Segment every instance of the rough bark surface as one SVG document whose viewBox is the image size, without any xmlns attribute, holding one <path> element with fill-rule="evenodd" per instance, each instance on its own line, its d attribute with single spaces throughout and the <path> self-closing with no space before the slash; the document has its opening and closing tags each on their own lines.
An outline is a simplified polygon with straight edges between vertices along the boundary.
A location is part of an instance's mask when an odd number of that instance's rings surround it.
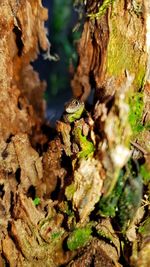
<svg viewBox="0 0 150 267">
<path fill-rule="evenodd" d="M 41 1 L 0 1 L 0 54 L 1 58 L 0 67 L 0 159 L 0 215 L 1 219 L 0 230 L 0 236 L 1 266 L 5 266 L 6 262 L 13 266 L 34 266 L 32 259 L 36 257 L 35 253 L 31 250 L 30 241 L 33 247 L 37 245 L 34 242 L 33 230 L 31 230 L 44 215 L 38 212 L 35 207 L 26 196 L 36 194 L 42 197 L 47 189 L 42 185 L 43 170 L 41 158 L 34 148 L 32 148 L 31 143 L 35 143 L 34 139 L 35 133 L 39 129 L 44 117 L 45 105 L 43 98 L 43 93 L 45 88 L 45 84 L 39 80 L 39 77 L 30 64 L 32 60 L 36 59 L 39 49 L 38 43 L 43 50 L 47 50 L 48 44 L 44 22 L 47 19 L 48 13 L 46 9 L 42 7 Z M 29 212 L 32 218 L 26 213 Z M 26 238 L 30 239 L 29 243 Z"/>
<path fill-rule="evenodd" d="M 144 192 L 140 187 L 142 181 L 137 179 L 133 184 L 129 178 L 126 188 L 121 189 L 123 193 L 117 203 L 122 208 L 113 210 L 114 214 L 101 216 L 99 199 L 105 199 L 115 189 L 120 171 L 125 172 L 123 179 L 128 178 L 130 167 L 127 163 L 131 155 L 131 145 L 142 153 L 142 158 L 149 170 L 150 163 L 149 131 L 150 113 L 150 45 L 149 41 L 150 31 L 148 24 L 150 9 L 149 0 L 142 0 L 90 1 L 76 1 L 79 5 L 85 2 L 86 16 L 82 36 L 78 45 L 79 61 L 75 75 L 71 83 L 74 96 L 82 100 L 86 100 L 90 93 L 91 89 L 95 88 L 95 99 L 94 107 L 81 118 L 70 124 L 63 122 L 57 122 L 57 134 L 53 140 L 44 135 L 41 129 L 44 120 L 45 104 L 43 98 L 45 83 L 40 81 L 38 74 L 34 71 L 30 62 L 36 59 L 39 51 L 39 46 L 46 52 L 49 48 L 44 22 L 47 18 L 48 12 L 42 5 L 41 0 L 0 0 L 0 156 L 0 266 L 21 267 L 47 266 L 51 267 L 64 266 L 126 266 L 150 266 L 148 255 L 150 238 L 149 233 L 149 194 L 150 190 L 149 179 L 144 185 Z M 142 91 L 144 104 L 139 118 L 135 117 L 132 121 L 131 127 L 133 131 L 132 136 L 128 120 L 128 105 L 130 101 L 131 109 L 136 105 L 135 98 Z M 131 203 L 127 206 L 124 200 L 130 188 L 136 195 L 136 201 L 140 204 Z M 121 250 L 122 239 L 131 252 Z M 126 234 L 124 222 L 131 223 Z M 133 130 L 138 126 L 143 127 L 140 133 Z M 124 219 L 118 212 L 123 209 L 125 210 Z M 145 229 L 141 228 L 141 232 L 136 231 L 138 223 Z M 100 7 L 106 4 L 102 15 Z M 137 115 L 142 109 L 138 105 Z M 141 202 L 144 193 L 147 198 Z M 129 97 L 126 105 L 126 92 Z M 121 231 L 118 226 L 119 222 L 122 226 Z M 128 218 L 128 210 L 132 216 Z M 122 180 L 119 185 L 124 184 Z M 47 147 L 46 151 L 42 148 Z"/>
</svg>

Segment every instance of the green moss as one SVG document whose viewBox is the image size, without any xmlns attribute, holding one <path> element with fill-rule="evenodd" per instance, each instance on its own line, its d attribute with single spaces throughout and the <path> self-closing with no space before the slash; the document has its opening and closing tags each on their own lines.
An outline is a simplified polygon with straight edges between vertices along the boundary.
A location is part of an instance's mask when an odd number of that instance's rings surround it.
<svg viewBox="0 0 150 267">
<path fill-rule="evenodd" d="M 88 141 L 86 136 L 82 135 L 82 130 L 79 126 L 75 127 L 74 131 L 73 135 L 74 134 L 76 142 L 80 145 L 81 151 L 78 153 L 78 157 L 81 158 L 87 158 L 87 157 L 92 155 L 94 153 L 95 149 L 94 144 L 92 142 Z"/>
<path fill-rule="evenodd" d="M 88 15 L 91 19 L 95 19 L 94 18 L 100 19 L 102 15 L 103 16 L 106 12 L 106 11 L 109 7 L 115 0 L 104 0 L 102 4 L 99 8 L 98 12 L 94 14 L 88 14 Z"/>
<path fill-rule="evenodd" d="M 75 192 L 75 186 L 73 182 L 71 185 L 70 183 L 70 185 L 66 187 L 65 191 L 65 195 L 67 198 L 67 200 L 72 200 L 73 196 Z"/>
<path fill-rule="evenodd" d="M 117 30 L 113 24 L 112 33 L 110 36 L 109 44 L 108 47 L 107 64 L 107 68 L 110 75 L 118 76 L 122 71 L 124 68 L 129 69 L 131 65 L 131 59 L 133 58 L 132 54 L 129 53 L 128 57 L 126 54 L 127 49 L 129 49 L 129 45 L 128 40 L 125 39 L 125 36 L 122 35 L 117 32 Z"/>
<path fill-rule="evenodd" d="M 146 68 L 146 66 L 144 54 L 144 52 L 142 57 L 140 49 L 135 49 L 133 45 L 133 40 L 130 35 L 120 31 L 121 28 L 124 28 L 123 21 L 126 23 L 125 18 L 121 20 L 120 19 L 120 18 L 117 19 L 116 15 L 118 12 L 117 7 L 117 3 L 116 3 L 114 13 L 114 17 L 112 12 L 110 29 L 110 33 L 108 45 L 107 56 L 107 71 L 110 76 L 120 76 L 125 72 L 123 71 L 128 70 L 130 74 L 135 74 L 135 78 L 133 82 L 133 87 L 137 90 L 141 89 L 143 86 Z M 139 28 L 138 31 L 136 32 L 139 32 Z"/>
<path fill-rule="evenodd" d="M 112 29 L 112 34 L 110 38 L 108 48 L 107 65 L 107 69 L 109 74 L 112 75 L 117 76 L 121 75 L 124 70 L 127 69 L 130 73 L 135 73 L 135 68 L 136 70 L 136 75 L 134 80 L 134 84 L 137 89 L 142 88 L 145 75 L 145 66 L 142 66 L 142 64 L 137 64 L 138 60 L 137 61 L 138 55 L 135 56 L 135 52 L 132 47 L 129 41 L 125 36 L 120 33 L 117 32 L 117 29 Z M 130 51 L 129 53 L 126 51 Z"/>
<path fill-rule="evenodd" d="M 92 231 L 91 229 L 91 225 L 89 226 L 84 227 L 86 228 L 79 228 L 74 230 L 70 235 L 67 241 L 67 245 L 69 249 L 70 250 L 72 251 L 84 246 L 89 240 L 90 240 Z"/>
<path fill-rule="evenodd" d="M 145 74 L 146 70 L 145 66 L 140 65 L 140 68 L 138 69 L 138 73 L 137 73 L 135 81 L 136 85 L 136 86 L 138 89 L 142 89 L 144 85 L 145 78 Z"/>
<path fill-rule="evenodd" d="M 150 217 L 148 217 L 142 224 L 138 229 L 138 231 L 143 237 L 144 235 L 144 237 L 149 235 L 150 231 Z"/>
<path fill-rule="evenodd" d="M 140 167 L 140 172 L 143 179 L 144 184 L 148 184 L 150 180 L 150 171 L 148 170 L 146 165 L 145 164 Z"/>
<path fill-rule="evenodd" d="M 138 133 L 144 130 L 145 127 L 142 125 L 141 120 L 144 107 L 143 97 L 143 93 L 139 92 L 141 93 L 136 92 L 135 94 L 130 97 L 129 104 L 130 108 L 129 117 L 129 122 L 131 126 L 133 133 L 134 134 Z"/>
<path fill-rule="evenodd" d="M 122 169 L 118 178 L 118 180 L 115 187 L 112 192 L 108 197 L 103 196 L 100 200 L 99 205 L 100 214 L 107 217 L 108 216 L 114 217 L 116 215 L 117 205 L 118 201 L 123 189 L 124 183 L 124 173 Z"/>
<path fill-rule="evenodd" d="M 36 197 L 33 201 L 33 202 L 35 206 L 39 205 L 41 201 L 39 197 Z"/>
<path fill-rule="evenodd" d="M 82 136 L 81 143 L 82 141 L 81 145 L 82 151 L 79 152 L 78 157 L 81 158 L 86 158 L 94 153 L 95 149 L 95 148 L 92 142 L 88 141 L 85 136 Z"/>
<path fill-rule="evenodd" d="M 99 229 L 97 232 L 99 236 L 108 240 L 108 242 L 112 243 L 113 242 L 112 239 L 111 235 L 107 235 L 109 234 L 103 230 Z"/>
<path fill-rule="evenodd" d="M 123 233 L 125 233 L 126 228 L 130 225 L 129 224 L 133 219 L 137 210 L 141 204 L 143 191 L 142 181 L 141 176 L 134 173 L 134 175 L 130 175 L 126 183 L 123 191 L 119 199 L 118 206 L 118 213 L 117 211 L 118 222 L 121 228 Z"/>
<path fill-rule="evenodd" d="M 58 231 L 60 232 L 53 232 L 51 235 L 52 240 L 57 239 L 62 235 L 63 231 Z"/>
</svg>

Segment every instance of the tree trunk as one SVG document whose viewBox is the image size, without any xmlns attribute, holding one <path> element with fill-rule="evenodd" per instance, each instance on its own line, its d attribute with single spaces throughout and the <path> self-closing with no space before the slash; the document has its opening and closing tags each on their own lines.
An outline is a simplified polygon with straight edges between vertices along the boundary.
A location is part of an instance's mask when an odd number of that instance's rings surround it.
<svg viewBox="0 0 150 267">
<path fill-rule="evenodd" d="M 128 266 L 149 266 L 150 262 L 148 253 L 150 244 L 149 239 L 149 216 L 150 138 L 150 113 L 150 7 L 149 0 L 131 0 L 75 1 L 76 5 L 85 9 L 85 18 L 82 35 L 78 45 L 79 63 L 71 83 L 73 95 L 82 101 L 86 101 L 92 90 L 94 90 L 94 104 L 83 112 L 83 116 L 70 123 L 62 120 L 57 122 L 55 137 L 52 141 L 52 129 L 48 128 L 49 136 L 41 130 L 44 120 L 45 104 L 43 98 L 46 83 L 42 83 L 30 63 L 36 59 L 39 51 L 39 46 L 45 51 L 49 51 L 49 46 L 44 25 L 48 15 L 40 0 L 1 0 L 0 5 L 0 82 L 1 86 L 0 101 L 0 266 L 22 267 L 27 266 Z"/>
</svg>

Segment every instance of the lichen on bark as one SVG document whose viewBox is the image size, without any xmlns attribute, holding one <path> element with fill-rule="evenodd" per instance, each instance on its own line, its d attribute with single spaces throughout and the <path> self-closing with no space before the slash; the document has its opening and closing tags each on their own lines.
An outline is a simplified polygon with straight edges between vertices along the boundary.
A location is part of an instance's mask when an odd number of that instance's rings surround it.
<svg viewBox="0 0 150 267">
<path fill-rule="evenodd" d="M 149 131 L 150 119 L 149 113 L 150 63 L 149 25 L 150 9 L 148 0 L 81 1 L 76 0 L 75 5 L 81 7 L 80 11 L 84 17 L 83 31 L 78 46 L 79 62 L 71 84 L 74 96 L 86 101 L 90 93 L 94 88 L 94 100 L 92 106 L 87 106 L 82 116 L 73 122 L 58 121 L 55 132 L 46 124 L 49 131 L 49 136 L 42 132 L 44 121 L 45 103 L 43 99 L 43 93 L 45 89 L 45 83 L 40 81 L 39 77 L 30 64 L 31 61 L 36 59 L 39 52 L 39 46 L 45 51 L 49 50 L 49 45 L 44 24 L 48 14 L 46 9 L 42 5 L 40 0 L 2 1 L 0 4 L 0 82 L 1 86 L 0 101 L 0 266 L 48 266 L 52 267 L 63 266 L 122 266 L 149 266 L 149 221 L 150 185 L 149 174 L 150 150 L 149 145 L 150 135 Z"/>
</svg>

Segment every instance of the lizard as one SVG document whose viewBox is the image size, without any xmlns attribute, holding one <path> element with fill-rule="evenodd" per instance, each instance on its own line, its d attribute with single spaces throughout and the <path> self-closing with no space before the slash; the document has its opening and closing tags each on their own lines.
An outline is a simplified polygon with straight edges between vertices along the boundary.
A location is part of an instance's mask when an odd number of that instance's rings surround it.
<svg viewBox="0 0 150 267">
<path fill-rule="evenodd" d="M 59 132 L 61 132 L 65 146 L 68 149 L 67 154 L 69 157 L 73 152 L 77 153 L 77 157 L 79 158 L 83 157 L 86 158 L 94 152 L 94 143 L 86 139 L 89 132 L 89 125 L 84 120 L 84 116 L 88 116 L 88 112 L 86 111 L 84 102 L 78 99 L 74 98 L 73 98 L 65 104 L 65 111 L 62 117 L 63 122 L 59 122 L 58 124 L 59 128 Z M 80 149 L 76 151 L 71 151 L 71 144 L 70 135 L 72 135 L 75 142 L 73 142 L 73 147 L 75 147 L 79 145 Z M 66 127 L 68 130 L 68 125 L 69 127 L 68 134 L 66 133 L 64 137 L 64 134 Z M 63 123 L 63 127 L 59 127 L 62 125 Z"/>
</svg>

